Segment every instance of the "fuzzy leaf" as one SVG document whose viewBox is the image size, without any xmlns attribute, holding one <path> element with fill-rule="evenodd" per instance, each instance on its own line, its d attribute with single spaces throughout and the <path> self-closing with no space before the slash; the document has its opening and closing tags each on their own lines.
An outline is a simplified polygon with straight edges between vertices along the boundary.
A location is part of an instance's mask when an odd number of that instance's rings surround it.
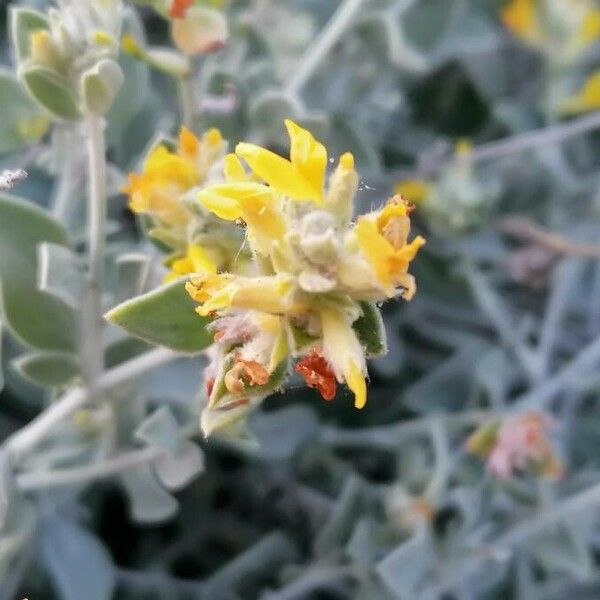
<svg viewBox="0 0 600 600">
<path fill-rule="evenodd" d="M 99 539 L 88 531 L 61 517 L 53 517 L 44 522 L 41 532 L 41 547 L 42 555 L 50 573 L 59 596 L 64 600 L 110 600 L 113 596 L 115 581 L 114 567 L 109 553 Z"/>
<path fill-rule="evenodd" d="M 120 478 L 129 498 L 131 515 L 133 520 L 139 523 L 153 523 L 162 522 L 170 518 L 177 512 L 178 506 L 177 500 L 161 487 L 157 481 L 149 466 L 145 466 L 127 473 Z"/>
<path fill-rule="evenodd" d="M 39 243 L 48 242 L 66 246 L 68 242 L 67 234 L 62 227 L 41 209 L 23 200 L 6 195 L 0 197 L 0 277 L 1 289 L 0 293 L 5 325 L 12 334 L 25 344 L 41 350 L 71 351 L 76 349 L 76 321 L 73 311 L 62 302 L 46 293 L 37 290 L 37 261 L 36 250 Z"/>
<path fill-rule="evenodd" d="M 75 355 L 63 352 L 40 352 L 22 355 L 12 362 L 13 367 L 26 379 L 36 384 L 43 386 L 64 386 L 80 374 L 80 366 Z"/>
<path fill-rule="evenodd" d="M 206 329 L 208 319 L 202 318 L 195 312 L 196 304 L 187 293 L 184 286 L 186 278 L 182 278 L 143 295 L 124 302 L 110 311 L 106 316 L 109 321 L 120 326 L 132 335 L 146 341 L 186 353 L 198 353 L 212 343 L 212 337 Z"/>
<path fill-rule="evenodd" d="M 20 62 L 24 61 L 29 55 L 30 49 L 30 41 L 31 33 L 40 29 L 47 29 L 49 25 L 45 15 L 37 11 L 28 8 L 12 6 L 10 12 L 11 33 L 16 53 L 17 59 Z"/>
<path fill-rule="evenodd" d="M 382 318 L 379 310 L 374 303 L 366 302 L 361 302 L 362 315 L 353 323 L 353 327 L 361 343 L 366 350 L 367 355 L 374 357 L 384 355 L 387 349 L 386 342 L 386 334 Z"/>
<path fill-rule="evenodd" d="M 69 91 L 67 82 L 57 73 L 48 68 L 37 65 L 32 65 L 19 69 L 19 77 L 23 82 L 33 99 L 54 116 L 61 119 L 70 120 L 75 120 L 80 119 L 81 115 L 76 103 L 70 91 Z"/>
<path fill-rule="evenodd" d="M 192 442 L 187 441 L 183 446 L 181 450 L 171 455 L 167 455 L 157 460 L 154 464 L 154 470 L 156 475 L 160 481 L 167 489 L 175 491 L 181 489 L 189 483 L 204 470 L 204 456 L 200 448 Z"/>
<path fill-rule="evenodd" d="M 16 150 L 28 142 L 39 139 L 47 130 L 49 120 L 30 99 L 15 76 L 7 70 L 0 68 L 0 153 L 9 152 Z"/>
</svg>

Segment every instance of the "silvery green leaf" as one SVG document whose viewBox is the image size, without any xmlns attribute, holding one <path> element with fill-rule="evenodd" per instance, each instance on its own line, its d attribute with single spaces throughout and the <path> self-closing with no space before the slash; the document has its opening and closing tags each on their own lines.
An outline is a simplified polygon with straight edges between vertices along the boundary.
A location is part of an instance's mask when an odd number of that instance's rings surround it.
<svg viewBox="0 0 600 600">
<path fill-rule="evenodd" d="M 52 578 L 55 589 L 63 600 L 80 600 L 84 598 L 91 600 L 110 600 L 113 596 L 115 581 L 114 567 L 110 554 L 98 538 L 78 525 L 59 516 L 53 516 L 43 520 L 40 535 L 40 546 L 43 559 Z"/>
<path fill-rule="evenodd" d="M 163 406 L 155 411 L 142 422 L 137 428 L 134 434 L 135 438 L 151 446 L 155 446 L 163 449 L 170 453 L 174 453 L 181 450 L 182 442 L 177 421 L 171 410 L 168 406 Z"/>
<path fill-rule="evenodd" d="M 369 517 L 365 517 L 358 520 L 346 547 L 346 552 L 354 561 L 367 566 L 373 565 L 375 561 L 381 558 L 382 550 L 381 546 L 377 538 L 381 537 L 381 533 L 378 529 L 376 521 Z"/>
<path fill-rule="evenodd" d="M 282 127 L 283 120 L 287 118 L 298 119 L 305 111 L 302 102 L 296 97 L 274 89 L 261 91 L 253 100 L 249 107 L 249 115 L 253 126 L 270 140 L 284 140 L 284 130 Z"/>
<path fill-rule="evenodd" d="M 352 326 L 366 352 L 369 357 L 376 357 L 385 354 L 387 350 L 385 329 L 382 317 L 379 309 L 375 303 L 367 302 L 360 302 L 360 306 L 362 313 L 360 317 L 354 322 Z"/>
<path fill-rule="evenodd" d="M 391 592 L 400 600 L 411 600 L 418 597 L 424 585 L 431 577 L 431 571 L 434 555 L 431 540 L 426 529 L 422 527 L 413 537 L 396 548 L 377 564 L 376 571 Z"/>
<path fill-rule="evenodd" d="M 37 514 L 35 508 L 31 502 L 24 498 L 19 498 L 18 500 L 10 503 L 3 526 L 0 530 L 0 579 L 3 579 L 6 574 L 13 566 L 13 562 L 16 556 L 22 551 L 24 546 L 30 541 L 36 532 L 36 528 Z"/>
<path fill-rule="evenodd" d="M 0 153 L 12 152 L 33 141 L 37 141 L 46 132 L 49 119 L 31 100 L 14 74 L 6 69 L 0 68 L 0 106 L 2 106 L 2 118 L 0 122 Z"/>
<path fill-rule="evenodd" d="M 33 32 L 40 29 L 47 29 L 49 25 L 46 17 L 43 13 L 24 7 L 12 5 L 10 8 L 10 26 L 12 39 L 15 49 L 18 62 L 22 62 L 29 56 L 30 48 L 30 37 Z"/>
<path fill-rule="evenodd" d="M 212 343 L 212 337 L 206 328 L 209 319 L 200 317 L 195 311 L 197 305 L 185 290 L 186 277 L 177 280 L 138 297 L 125 301 L 107 313 L 106 319 L 121 327 L 131 335 L 152 343 L 165 346 L 174 350 L 186 353 L 198 353 Z"/>
<path fill-rule="evenodd" d="M 132 519 L 139 523 L 156 523 L 163 522 L 173 517 L 178 509 L 178 501 L 160 486 L 149 465 L 128 472 L 121 476 L 121 482 L 129 498 L 129 507 Z"/>
<path fill-rule="evenodd" d="M 82 108 L 85 112 L 100 115 L 105 115 L 113 103 L 124 81 L 124 75 L 118 63 L 111 59 L 103 59 L 87 70 L 81 75 L 80 84 L 80 92 L 82 100 Z"/>
<path fill-rule="evenodd" d="M 329 556 L 344 545 L 350 536 L 357 516 L 360 512 L 361 506 L 362 485 L 358 477 L 352 475 L 347 480 L 326 523 L 322 527 L 314 542 L 314 551 L 317 556 Z"/>
<path fill-rule="evenodd" d="M 250 417 L 249 426 L 259 444 L 255 452 L 268 460 L 281 461 L 290 459 L 303 447 L 316 437 L 318 426 L 318 422 L 314 412 L 307 407 L 299 406 L 292 406 L 275 411 L 257 412 Z"/>
<path fill-rule="evenodd" d="M 68 237 L 62 226 L 42 210 L 28 202 L 8 195 L 0 196 L 0 274 L 3 321 L 8 331 L 25 344 L 41 350 L 62 351 L 73 351 L 77 345 L 77 327 L 74 312 L 61 301 L 37 289 L 37 246 L 44 242 L 68 246 Z"/>
<path fill-rule="evenodd" d="M 38 65 L 27 65 L 19 69 L 18 74 L 32 98 L 42 107 L 59 119 L 72 120 L 79 120 L 81 115 L 75 99 L 66 80 L 58 73 L 48 68 Z"/>
<path fill-rule="evenodd" d="M 117 269 L 117 284 L 116 301 L 121 302 L 130 299 L 141 294 L 145 290 L 150 270 L 150 259 L 146 254 L 136 253 L 122 254 L 116 259 Z"/>
<path fill-rule="evenodd" d="M 55 387 L 59 387 L 67 385 L 80 375 L 81 371 L 81 366 L 76 355 L 65 352 L 36 352 L 22 355 L 12 361 L 12 365 L 21 376 L 35 384 L 42 386 Z"/>
<path fill-rule="evenodd" d="M 186 441 L 179 450 L 172 454 L 167 454 L 157 460 L 153 463 L 154 472 L 159 480 L 167 489 L 176 491 L 184 487 L 205 470 L 204 453 L 194 442 Z"/>
<path fill-rule="evenodd" d="M 38 247 L 38 288 L 62 301 L 74 309 L 78 309 L 81 304 L 81 299 L 84 292 L 85 278 L 80 259 L 68 248 L 62 245 L 50 243 L 41 243 Z"/>
</svg>

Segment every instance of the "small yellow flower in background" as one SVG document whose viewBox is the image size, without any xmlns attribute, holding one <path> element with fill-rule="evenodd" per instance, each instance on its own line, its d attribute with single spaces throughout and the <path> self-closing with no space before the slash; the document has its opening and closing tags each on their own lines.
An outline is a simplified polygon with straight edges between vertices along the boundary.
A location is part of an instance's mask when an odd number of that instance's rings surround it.
<svg viewBox="0 0 600 600">
<path fill-rule="evenodd" d="M 183 226 L 191 219 L 190 211 L 181 201 L 181 195 L 204 182 L 210 167 L 224 154 L 221 134 L 216 130 L 209 130 L 200 140 L 186 128 L 181 129 L 177 151 L 172 151 L 162 144 L 155 147 L 145 160 L 141 174 L 129 174 L 128 183 L 123 190 L 130 198 L 129 206 L 133 212 L 148 214 L 159 223 L 174 226 Z"/>
<path fill-rule="evenodd" d="M 542 48 L 559 61 L 572 60 L 600 37 L 600 10 L 592 0 L 510 0 L 503 8 L 500 15 L 503 22 L 515 35 L 528 43 Z"/>
<path fill-rule="evenodd" d="M 542 34 L 538 19 L 537 10 L 537 0 L 512 0 L 501 10 L 501 18 L 506 27 L 508 28 L 519 37 L 530 42 L 536 42 L 540 41 Z"/>
<path fill-rule="evenodd" d="M 425 200 L 430 190 L 430 186 L 425 181 L 418 179 L 408 179 L 398 183 L 394 188 L 394 192 L 400 195 L 408 201 L 416 205 Z"/>
<path fill-rule="evenodd" d="M 285 123 L 290 140 L 289 159 L 254 144 L 239 143 L 234 154 L 225 156 L 225 182 L 202 188 L 197 195 L 200 204 L 219 218 L 245 225 L 249 244 L 255 258 L 255 274 L 244 276 L 228 272 L 193 275 L 187 285 L 188 293 L 199 303 L 198 314 L 213 317 L 219 351 L 207 385 L 209 401 L 202 418 L 205 434 L 222 426 L 224 411 L 233 411 L 239 417 L 284 383 L 289 359 L 296 359 L 296 371 L 329 401 L 335 394 L 336 382 L 345 383 L 353 393 L 355 406 L 362 409 L 367 401 L 365 332 L 360 329 L 361 319 L 379 312 L 373 303 L 397 296 L 410 300 L 416 291 L 415 279 L 407 270 L 425 240 L 419 235 L 409 243 L 411 207 L 399 195 L 389 200 L 383 208 L 351 220 L 358 179 L 351 153 L 343 154 L 333 172 L 327 177 L 328 154 L 325 146 L 308 131 L 288 119 Z M 372 321 L 367 334 L 384 336 Z"/>
<path fill-rule="evenodd" d="M 160 144 L 151 149 L 143 164 L 142 173 L 129 173 L 128 184 L 122 189 L 129 197 L 129 207 L 133 212 L 145 215 L 151 222 L 150 236 L 174 252 L 165 263 L 169 270 L 164 280 L 168 282 L 188 274 L 214 274 L 225 268 L 243 272 L 248 266 L 248 253 L 239 247 L 243 244 L 243 232 L 233 224 L 226 223 L 192 201 L 194 194 L 204 185 L 224 180 L 223 169 L 226 144 L 219 130 L 212 128 L 199 137 L 184 127 L 180 132 L 176 147 L 172 149 L 165 144 Z"/>
<path fill-rule="evenodd" d="M 170 264 L 170 271 L 165 277 L 165 282 L 171 281 L 181 276 L 193 273 L 210 274 L 215 274 L 217 271 L 218 260 L 215 256 L 218 250 L 211 250 L 198 245 L 189 245 L 185 256 L 173 260 Z"/>
<path fill-rule="evenodd" d="M 579 92 L 565 101 L 562 108 L 565 113 L 572 114 L 587 112 L 600 109 L 600 69 L 590 75 L 587 79 Z"/>
</svg>

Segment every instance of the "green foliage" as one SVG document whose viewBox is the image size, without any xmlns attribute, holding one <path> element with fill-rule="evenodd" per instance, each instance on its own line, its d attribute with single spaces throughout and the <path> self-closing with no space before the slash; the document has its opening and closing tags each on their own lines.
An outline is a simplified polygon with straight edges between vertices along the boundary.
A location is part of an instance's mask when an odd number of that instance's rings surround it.
<svg viewBox="0 0 600 600">
<path fill-rule="evenodd" d="M 206 329 L 209 320 L 201 317 L 194 311 L 196 305 L 185 289 L 185 277 L 127 301 L 112 309 L 106 316 L 109 321 L 123 328 L 130 334 L 148 342 L 159 344 L 184 353 L 197 353 L 206 348 L 212 341 L 211 335 Z"/>
<path fill-rule="evenodd" d="M 61 301 L 37 289 L 37 247 L 40 243 L 47 242 L 67 246 L 69 242 L 67 234 L 61 225 L 40 209 L 21 199 L 5 195 L 0 198 L 0 278 L 3 321 L 8 330 L 25 344 L 39 350 L 62 351 L 74 351 L 77 345 L 77 328 L 75 316 L 72 310 Z"/>
</svg>

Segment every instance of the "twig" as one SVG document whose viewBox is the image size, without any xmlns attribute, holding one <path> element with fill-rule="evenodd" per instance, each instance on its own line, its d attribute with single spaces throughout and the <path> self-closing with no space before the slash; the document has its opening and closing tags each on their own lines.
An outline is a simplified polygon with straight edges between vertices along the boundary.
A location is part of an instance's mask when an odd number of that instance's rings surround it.
<svg viewBox="0 0 600 600">
<path fill-rule="evenodd" d="M 57 487 L 107 478 L 133 468 L 151 463 L 165 454 L 165 450 L 155 447 L 148 447 L 142 449 L 121 454 L 111 459 L 94 464 L 66 469 L 27 472 L 16 475 L 16 483 L 20 490 L 27 491 Z"/>
<path fill-rule="evenodd" d="M 513 404 L 508 408 L 512 412 L 516 408 L 520 410 L 528 410 L 542 407 L 564 389 L 578 382 L 590 371 L 596 368 L 600 362 L 600 336 L 595 339 L 582 350 L 564 367 L 559 372 L 549 379 L 529 392 L 523 395 Z"/>
<path fill-rule="evenodd" d="M 294 95 L 299 93 L 311 77 L 318 66 L 332 49 L 352 22 L 365 0 L 343 0 L 337 10 L 328 22 L 316 40 L 311 44 L 310 49 L 301 59 L 297 69 L 285 88 L 287 93 Z"/>
<path fill-rule="evenodd" d="M 297 579 L 288 585 L 272 593 L 267 593 L 263 596 L 265 600 L 296 600 L 300 598 L 307 598 L 311 594 L 320 590 L 331 589 L 340 579 L 353 577 L 354 573 L 352 569 L 348 567 L 334 566 L 330 567 L 318 566 L 309 569 Z"/>
<path fill-rule="evenodd" d="M 101 297 L 104 278 L 106 235 L 106 153 L 104 134 L 105 123 L 102 117 L 91 115 L 86 118 L 86 138 L 88 155 L 89 198 L 88 207 L 89 234 L 87 295 L 83 313 L 83 351 L 86 383 L 93 390 L 104 367 L 102 335 L 103 322 Z"/>
<path fill-rule="evenodd" d="M 512 136 L 475 146 L 467 157 L 460 159 L 471 164 L 492 160 L 499 159 L 521 152 L 562 142 L 568 139 L 600 127 L 600 110 L 568 122 Z M 394 180 L 401 178 L 414 178 L 434 176 L 448 166 L 456 161 L 456 157 L 452 156 L 446 160 L 424 161 L 415 169 L 401 169 L 390 174 Z M 433 156 L 438 155 L 435 146 L 432 150 Z M 429 154 L 427 150 L 420 155 L 424 158 Z"/>
<path fill-rule="evenodd" d="M 570 256 L 581 257 L 600 258 L 600 245 L 596 244 L 586 244 L 570 241 L 568 238 L 539 226 L 526 218 L 520 217 L 508 217 L 499 222 L 499 230 L 522 241 L 534 242 L 558 254 L 562 254 Z"/>
<path fill-rule="evenodd" d="M 531 518 L 525 519 L 498 539 L 486 552 L 482 549 L 462 566 L 423 593 L 420 597 L 424 600 L 436 600 L 459 584 L 475 572 L 501 551 L 512 550 L 528 540 L 534 535 L 565 518 L 582 512 L 600 504 L 600 483 L 563 501 Z"/>
<path fill-rule="evenodd" d="M 532 349 L 525 344 L 515 329 L 514 324 L 510 323 L 507 317 L 508 311 L 498 296 L 480 273 L 471 268 L 466 268 L 464 271 L 467 281 L 470 285 L 474 296 L 481 309 L 490 320 L 502 342 L 512 350 L 520 362 L 530 381 L 534 383 L 539 379 L 539 369 L 536 357 Z"/>
<path fill-rule="evenodd" d="M 4 443 L 16 464 L 29 451 L 46 437 L 50 431 L 63 420 L 85 405 L 90 399 L 89 388 L 76 388 L 69 392 L 60 400 L 53 404 L 23 428 L 12 435 Z M 95 392 L 102 392 L 133 379 L 142 374 L 174 360 L 178 355 L 167 349 L 159 348 L 150 351 L 142 355 L 105 372 L 96 382 Z"/>
</svg>

